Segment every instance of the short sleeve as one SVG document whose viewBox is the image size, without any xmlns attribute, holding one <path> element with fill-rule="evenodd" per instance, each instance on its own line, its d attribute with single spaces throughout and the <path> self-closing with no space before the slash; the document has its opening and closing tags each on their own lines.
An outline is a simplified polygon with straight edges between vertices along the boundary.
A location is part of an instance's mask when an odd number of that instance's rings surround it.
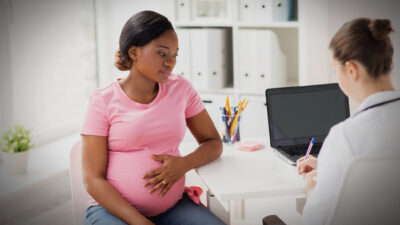
<svg viewBox="0 0 400 225">
<path fill-rule="evenodd" d="M 186 103 L 185 114 L 185 118 L 189 118 L 194 116 L 201 112 L 204 108 L 204 104 L 203 104 L 202 100 L 197 92 L 194 88 L 189 81 L 182 77 L 182 82 L 186 93 Z"/>
<path fill-rule="evenodd" d="M 101 95 L 97 91 L 92 94 L 90 98 L 88 106 L 81 130 L 81 135 L 107 136 L 108 136 L 109 124 L 107 114 L 106 105 Z"/>
</svg>

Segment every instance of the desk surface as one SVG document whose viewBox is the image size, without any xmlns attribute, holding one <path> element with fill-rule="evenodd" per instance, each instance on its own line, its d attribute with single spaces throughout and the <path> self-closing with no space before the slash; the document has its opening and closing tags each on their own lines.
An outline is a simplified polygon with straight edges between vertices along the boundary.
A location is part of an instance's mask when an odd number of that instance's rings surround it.
<svg viewBox="0 0 400 225">
<path fill-rule="evenodd" d="M 221 157 L 214 161 L 202 166 L 197 169 L 198 174 L 204 183 L 215 196 L 222 201 L 235 200 L 251 198 L 298 195 L 304 196 L 304 181 L 298 177 L 295 167 L 284 162 L 275 155 L 268 145 L 262 149 L 256 151 L 248 152 L 236 149 L 235 145 L 224 145 L 223 153 Z M 181 143 L 180 150 L 184 156 L 196 149 L 197 143 Z"/>
</svg>

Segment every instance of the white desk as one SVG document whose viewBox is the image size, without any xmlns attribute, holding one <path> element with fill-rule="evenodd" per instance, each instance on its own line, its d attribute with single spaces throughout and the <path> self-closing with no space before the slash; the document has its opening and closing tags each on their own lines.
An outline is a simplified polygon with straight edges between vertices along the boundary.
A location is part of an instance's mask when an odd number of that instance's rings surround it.
<svg viewBox="0 0 400 225">
<path fill-rule="evenodd" d="M 231 220 L 239 221 L 244 217 L 242 208 L 243 200 L 253 198 L 287 196 L 300 197 L 304 197 L 304 181 L 297 176 L 296 168 L 284 162 L 275 155 L 266 143 L 265 148 L 255 151 L 249 152 L 237 150 L 235 146 L 229 145 L 224 145 L 224 150 L 222 156 L 216 160 L 197 169 L 196 172 L 212 194 L 217 198 L 225 210 L 229 212 Z M 184 156 L 196 149 L 197 143 L 181 143 L 180 150 Z"/>
</svg>

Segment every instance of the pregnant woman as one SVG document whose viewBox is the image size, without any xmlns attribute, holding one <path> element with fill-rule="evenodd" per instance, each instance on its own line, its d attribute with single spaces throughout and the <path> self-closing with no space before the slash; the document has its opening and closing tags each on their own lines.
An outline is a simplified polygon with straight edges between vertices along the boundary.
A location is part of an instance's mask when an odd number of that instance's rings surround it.
<svg viewBox="0 0 400 225">
<path fill-rule="evenodd" d="M 178 38 L 169 20 L 160 14 L 150 11 L 142 11 L 132 16 L 126 23 L 120 36 L 119 49 L 116 54 L 116 68 L 130 73 L 126 78 L 116 80 L 107 86 L 95 91 L 91 97 L 81 132 L 83 151 L 83 171 L 86 188 L 92 198 L 86 213 L 85 224 L 214 224 L 225 224 L 203 206 L 195 203 L 185 194 L 185 173 L 194 168 L 200 166 L 218 158 L 222 152 L 222 144 L 219 135 L 198 94 L 187 80 L 181 76 L 171 74 L 176 62 L 178 51 Z M 180 156 L 178 147 L 184 136 L 187 126 L 200 145 L 193 153 L 184 157 Z"/>
</svg>

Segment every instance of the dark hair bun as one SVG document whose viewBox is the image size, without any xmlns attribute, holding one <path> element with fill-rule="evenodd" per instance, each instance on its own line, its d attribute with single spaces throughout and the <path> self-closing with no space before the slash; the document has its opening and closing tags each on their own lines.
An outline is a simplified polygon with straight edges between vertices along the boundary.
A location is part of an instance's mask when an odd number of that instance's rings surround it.
<svg viewBox="0 0 400 225">
<path fill-rule="evenodd" d="M 372 35 L 375 40 L 383 40 L 387 38 L 389 34 L 393 31 L 390 20 L 384 19 L 373 19 L 375 20 L 371 20 L 368 26 L 369 30 L 371 31 Z"/>
<path fill-rule="evenodd" d="M 124 71 L 130 70 L 132 65 L 132 60 L 127 61 L 122 59 L 121 52 L 119 48 L 116 52 L 115 57 L 116 58 L 115 61 L 115 65 L 119 70 Z"/>
</svg>

